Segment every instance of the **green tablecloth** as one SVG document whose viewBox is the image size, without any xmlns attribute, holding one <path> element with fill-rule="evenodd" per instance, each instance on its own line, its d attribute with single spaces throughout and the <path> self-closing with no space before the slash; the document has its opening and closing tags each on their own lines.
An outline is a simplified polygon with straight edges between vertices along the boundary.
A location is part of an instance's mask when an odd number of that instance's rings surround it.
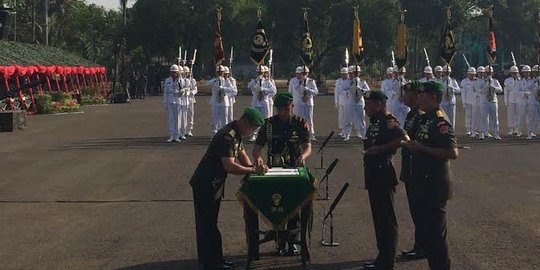
<svg viewBox="0 0 540 270">
<path fill-rule="evenodd" d="M 244 182 L 237 194 L 237 198 L 242 202 L 245 203 L 255 211 L 260 213 L 272 224 L 278 226 L 282 226 L 297 214 L 299 210 L 312 201 L 316 190 L 314 186 L 314 178 L 306 168 L 300 167 L 297 175 L 249 175 L 244 178 Z"/>
</svg>

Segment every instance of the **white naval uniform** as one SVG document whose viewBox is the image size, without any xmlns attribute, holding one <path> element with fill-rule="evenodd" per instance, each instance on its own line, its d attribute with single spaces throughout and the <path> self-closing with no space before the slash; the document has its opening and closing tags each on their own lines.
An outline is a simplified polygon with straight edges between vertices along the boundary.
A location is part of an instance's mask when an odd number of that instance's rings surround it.
<svg viewBox="0 0 540 270">
<path fill-rule="evenodd" d="M 393 91 L 393 84 L 395 79 L 393 78 L 386 78 L 388 79 L 384 79 L 381 83 L 381 90 L 387 97 L 387 105 L 386 107 L 387 111 L 393 114 L 393 108 L 392 108 L 394 100 Z"/>
<path fill-rule="evenodd" d="M 343 129 L 345 125 L 344 120 L 345 106 L 347 105 L 348 97 L 350 86 L 350 80 L 348 79 L 338 78 L 335 83 L 334 94 L 335 104 L 338 110 L 338 124 L 342 135 L 344 135 Z"/>
<path fill-rule="evenodd" d="M 230 93 L 227 95 L 229 99 L 228 116 L 228 123 L 232 122 L 234 119 L 234 105 L 236 102 L 235 96 L 236 97 L 238 93 L 238 92 L 236 80 L 232 77 L 228 77 L 230 78 L 227 78 L 227 85 L 233 88 L 235 90 L 231 93 Z"/>
<path fill-rule="evenodd" d="M 460 89 L 459 85 L 455 79 L 448 76 L 446 76 L 441 79 L 438 82 L 442 84 L 443 88 L 443 96 L 442 101 L 440 105 L 441 109 L 444 111 L 453 127 L 455 127 L 456 109 L 456 94 L 460 93 Z"/>
<path fill-rule="evenodd" d="M 531 78 L 527 79 L 523 77 L 519 82 L 519 108 L 518 112 L 519 112 L 518 126 L 519 130 L 523 130 L 523 131 L 527 130 L 526 125 L 529 121 L 528 116 L 529 106 L 528 93 L 532 92 L 534 87 L 534 80 Z"/>
<path fill-rule="evenodd" d="M 313 116 L 314 98 L 312 98 L 318 94 L 318 89 L 316 85 L 316 81 L 312 78 L 303 79 L 291 80 L 291 83 L 289 85 L 289 92 L 293 93 L 294 114 L 303 118 L 307 121 L 312 137 L 315 134 Z"/>
<path fill-rule="evenodd" d="M 198 92 L 198 89 L 196 80 L 192 78 L 188 78 L 188 82 L 190 82 L 190 89 L 188 93 L 188 97 L 187 118 L 187 125 L 186 130 L 187 128 L 187 134 L 191 134 L 193 130 L 194 124 L 194 106 L 196 102 L 195 96 Z"/>
<path fill-rule="evenodd" d="M 533 79 L 533 83 L 530 92 L 526 92 L 527 106 L 527 130 L 529 134 L 534 132 L 540 130 L 540 78 L 538 77 Z"/>
<path fill-rule="evenodd" d="M 401 128 L 403 129 L 406 117 L 410 110 L 410 108 L 403 103 L 404 90 L 403 90 L 402 86 L 410 82 L 401 76 L 396 79 L 394 79 L 392 86 L 392 94 L 393 98 L 392 113 L 397 119 L 399 123 Z"/>
<path fill-rule="evenodd" d="M 164 104 L 167 110 L 168 128 L 169 135 L 176 139 L 185 135 L 187 131 L 186 129 L 187 125 L 187 114 L 188 98 L 187 94 L 189 90 L 189 86 L 184 79 L 180 77 L 175 81 L 171 76 L 164 81 Z"/>
<path fill-rule="evenodd" d="M 219 76 L 209 81 L 209 86 L 211 86 L 212 91 L 212 95 L 208 103 L 211 105 L 212 114 L 211 119 L 211 126 L 212 134 L 214 135 L 224 126 L 228 123 L 228 114 L 229 100 L 228 95 L 234 92 L 234 90 L 229 83 L 227 83 L 224 77 Z"/>
<path fill-rule="evenodd" d="M 515 79 L 511 76 L 504 80 L 504 101 L 507 108 L 507 112 L 508 118 L 507 122 L 509 131 L 511 133 L 519 131 L 519 126 L 520 104 L 521 94 L 519 91 L 519 84 L 520 79 L 518 78 Z"/>
<path fill-rule="evenodd" d="M 363 96 L 365 92 L 369 91 L 370 89 L 366 81 L 356 77 L 350 80 L 350 85 L 348 95 L 348 101 L 345 109 L 344 124 L 345 122 L 344 131 L 344 137 L 347 138 L 349 137 L 352 131 L 353 125 L 357 133 L 357 137 L 362 138 L 364 137 L 366 132 L 365 113 L 364 109 L 365 103 Z"/>
<path fill-rule="evenodd" d="M 421 84 L 422 83 L 430 81 L 439 81 L 434 77 L 433 77 L 429 79 L 428 79 L 425 77 L 422 78 L 418 80 Z"/>
<path fill-rule="evenodd" d="M 248 86 L 252 93 L 252 107 L 259 111 L 265 119 L 271 117 L 270 111 L 271 101 L 272 97 L 276 95 L 277 91 L 275 84 L 273 80 L 267 78 L 263 78 L 259 76 L 259 77 L 251 80 Z"/>
<path fill-rule="evenodd" d="M 495 137 L 499 137 L 499 127 L 498 110 L 497 93 L 502 93 L 502 88 L 498 80 L 488 77 L 490 78 L 476 80 L 476 87 L 478 91 L 480 99 L 481 113 L 479 125 L 480 125 L 480 132 L 487 133 L 490 125 Z"/>
<path fill-rule="evenodd" d="M 476 100 L 476 95 L 475 91 L 474 86 L 476 82 L 476 78 L 472 79 L 472 80 L 467 77 L 461 81 L 461 94 L 462 104 L 465 111 L 465 116 L 464 118 L 465 122 L 465 126 L 467 133 L 473 133 L 474 129 L 473 128 L 473 107 Z"/>
</svg>

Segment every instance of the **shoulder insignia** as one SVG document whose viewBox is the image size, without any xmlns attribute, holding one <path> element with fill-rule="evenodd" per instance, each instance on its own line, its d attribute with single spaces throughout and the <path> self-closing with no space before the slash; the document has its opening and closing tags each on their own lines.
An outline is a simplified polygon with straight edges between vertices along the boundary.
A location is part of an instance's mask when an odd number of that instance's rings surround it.
<svg viewBox="0 0 540 270">
<path fill-rule="evenodd" d="M 399 126 L 398 121 L 393 117 L 389 119 L 388 118 L 387 124 L 387 128 L 389 129 L 393 129 Z"/>
<path fill-rule="evenodd" d="M 425 113 L 425 112 L 419 109 L 418 111 L 418 115 L 424 115 Z"/>
<path fill-rule="evenodd" d="M 232 128 L 229 132 L 230 135 L 234 138 L 236 135 L 236 131 L 233 129 Z"/>
<path fill-rule="evenodd" d="M 440 133 L 445 134 L 449 132 L 449 126 L 447 122 L 446 121 L 442 121 L 438 123 L 437 122 L 437 127 Z"/>
</svg>

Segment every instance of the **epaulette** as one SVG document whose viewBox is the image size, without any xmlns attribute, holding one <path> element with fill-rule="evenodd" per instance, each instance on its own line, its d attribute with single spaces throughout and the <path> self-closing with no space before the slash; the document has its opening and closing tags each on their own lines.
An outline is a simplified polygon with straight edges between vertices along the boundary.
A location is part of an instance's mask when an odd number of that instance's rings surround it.
<svg viewBox="0 0 540 270">
<path fill-rule="evenodd" d="M 233 129 L 232 128 L 229 132 L 229 136 L 230 134 L 234 139 L 236 135 L 236 131 Z"/>
<path fill-rule="evenodd" d="M 425 112 L 419 109 L 418 111 L 418 115 L 422 115 L 426 113 Z"/>
<path fill-rule="evenodd" d="M 436 112 L 436 116 L 440 118 L 446 118 L 446 116 L 444 112 L 442 110 L 438 109 Z"/>
</svg>

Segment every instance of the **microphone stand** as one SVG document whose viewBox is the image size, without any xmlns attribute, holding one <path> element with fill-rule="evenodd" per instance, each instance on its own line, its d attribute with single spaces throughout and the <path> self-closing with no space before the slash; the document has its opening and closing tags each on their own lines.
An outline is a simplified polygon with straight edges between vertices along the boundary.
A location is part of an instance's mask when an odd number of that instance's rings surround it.
<svg viewBox="0 0 540 270">
<path fill-rule="evenodd" d="M 319 183 L 319 185 L 326 180 L 325 191 L 325 197 L 323 198 L 319 198 L 316 200 L 329 200 L 329 191 L 328 193 L 329 187 L 329 176 L 339 161 L 339 159 L 335 159 L 327 169 L 324 176 L 323 177 Z"/>
<path fill-rule="evenodd" d="M 349 183 L 345 183 L 338 195 L 332 204 L 328 212 L 323 220 L 323 231 L 322 235 L 321 244 L 323 246 L 332 247 L 339 246 L 339 243 L 335 242 L 334 243 L 334 238 L 333 231 L 334 233 L 333 218 L 333 212 L 335 208 L 341 199 L 343 195 L 349 186 Z M 329 216 L 330 218 L 330 238 L 329 242 L 324 240 L 324 235 L 325 221 L 326 221 Z"/>
<path fill-rule="evenodd" d="M 327 138 L 325 140 L 317 152 L 320 153 L 320 167 L 315 169 L 327 169 L 324 166 L 324 148 L 334 134 L 334 131 L 331 131 L 331 132 Z"/>
</svg>

